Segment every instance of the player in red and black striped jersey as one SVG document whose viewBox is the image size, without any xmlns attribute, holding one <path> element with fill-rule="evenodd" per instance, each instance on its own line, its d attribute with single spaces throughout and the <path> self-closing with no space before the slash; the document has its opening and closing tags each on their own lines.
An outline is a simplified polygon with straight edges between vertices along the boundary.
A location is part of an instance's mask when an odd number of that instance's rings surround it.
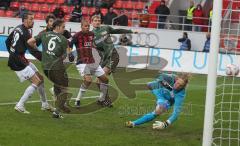
<svg viewBox="0 0 240 146">
<path fill-rule="evenodd" d="M 84 81 L 81 86 L 75 103 L 76 107 L 80 107 L 80 100 L 91 83 L 92 81 L 92 75 L 95 75 L 100 81 L 100 98 L 97 100 L 100 102 L 104 102 L 106 99 L 107 94 L 108 90 L 108 79 L 105 74 L 105 73 L 100 65 L 96 63 L 95 62 L 92 52 L 93 46 L 94 33 L 90 31 L 89 32 L 90 26 L 90 25 L 88 21 L 84 20 L 82 20 L 81 25 L 82 31 L 79 32 L 74 35 L 70 40 L 70 47 L 76 46 L 77 54 L 77 61 L 76 65 L 77 69 L 81 75 L 84 79 Z"/>
<path fill-rule="evenodd" d="M 90 31 L 85 32 L 83 31 L 79 31 L 81 32 L 77 32 L 70 40 L 70 47 L 74 45 L 72 44 L 75 44 L 77 53 L 77 64 L 88 64 L 95 63 L 92 52 L 93 44 L 94 33 Z"/>
<path fill-rule="evenodd" d="M 11 70 L 15 71 L 21 82 L 28 80 L 32 83 L 25 91 L 19 102 L 16 104 L 15 109 L 16 110 L 23 113 L 30 113 L 25 109 L 24 105 L 25 103 L 35 90 L 38 90 L 41 98 L 42 105 L 42 109 L 45 110 L 45 109 L 49 110 L 51 108 L 50 107 L 47 101 L 45 92 L 44 88 L 43 79 L 42 75 L 39 73 L 35 65 L 30 62 L 25 58 L 25 54 L 27 50 L 35 57 L 39 60 L 41 60 L 41 52 L 36 49 L 37 48 L 32 48 L 27 44 L 27 40 L 32 37 L 31 36 L 30 29 L 33 27 L 34 23 L 34 17 L 32 13 L 25 13 L 22 19 L 22 24 L 17 26 L 9 36 L 5 42 L 9 53 L 9 56 L 8 65 L 11 69 Z"/>
</svg>

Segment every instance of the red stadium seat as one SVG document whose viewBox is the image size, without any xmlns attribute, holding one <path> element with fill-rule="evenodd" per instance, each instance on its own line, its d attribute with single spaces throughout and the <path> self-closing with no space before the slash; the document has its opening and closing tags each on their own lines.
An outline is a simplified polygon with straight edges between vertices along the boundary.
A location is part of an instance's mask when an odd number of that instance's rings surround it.
<svg viewBox="0 0 240 146">
<path fill-rule="evenodd" d="M 4 10 L 0 10 L 0 17 L 6 16 L 5 15 L 5 11 Z"/>
<path fill-rule="evenodd" d="M 48 13 L 50 10 L 49 6 L 47 5 L 49 4 L 42 4 L 41 7 L 40 11 L 41 10 L 43 12 L 44 12 Z"/>
<path fill-rule="evenodd" d="M 56 0 L 56 3 L 59 4 L 64 4 L 65 0 Z"/>
<path fill-rule="evenodd" d="M 140 2 L 136 2 L 135 6 L 135 10 L 136 9 L 142 10 L 144 8 L 145 4 L 146 3 Z"/>
<path fill-rule="evenodd" d="M 129 19 L 128 22 L 128 26 L 132 26 L 132 23 Z"/>
<path fill-rule="evenodd" d="M 55 5 L 50 5 L 50 10 L 49 8 L 50 12 L 53 12 L 57 6 Z"/>
<path fill-rule="evenodd" d="M 10 10 L 7 10 L 5 14 L 6 14 L 6 17 L 13 17 L 14 16 L 14 12 Z"/>
<path fill-rule="evenodd" d="M 30 10 L 31 6 L 29 5 L 31 4 L 26 2 L 22 4 L 27 10 Z"/>
<path fill-rule="evenodd" d="M 91 15 L 95 12 L 95 8 L 93 7 L 91 8 L 90 9 L 90 15 Z"/>
<path fill-rule="evenodd" d="M 114 4 L 113 7 L 116 8 L 122 8 L 123 2 L 121 0 L 117 0 Z"/>
<path fill-rule="evenodd" d="M 82 14 L 84 15 L 88 15 L 88 8 L 86 7 L 82 7 Z"/>
<path fill-rule="evenodd" d="M 103 15 L 107 15 L 106 14 L 108 11 L 108 9 L 104 8 L 102 8 L 101 11 L 103 14 Z"/>
<path fill-rule="evenodd" d="M 65 21 L 70 21 L 68 20 L 72 17 L 69 15 L 65 15 L 64 18 Z"/>
<path fill-rule="evenodd" d="M 118 15 L 120 15 L 120 10 L 116 9 L 113 11 Z"/>
<path fill-rule="evenodd" d="M 61 7 L 66 15 L 67 14 L 69 13 L 69 7 L 65 5 L 61 6 Z"/>
<path fill-rule="evenodd" d="M 30 2 L 33 3 L 31 2 L 36 2 L 36 0 L 23 0 L 26 2 Z"/>
<path fill-rule="evenodd" d="M 39 11 L 40 7 L 38 3 L 33 3 L 30 8 L 31 11 Z"/>
<path fill-rule="evenodd" d="M 130 15 L 130 19 L 137 19 L 138 17 L 138 11 L 135 11 L 135 10 L 131 12 Z"/>
<path fill-rule="evenodd" d="M 38 3 L 45 3 L 47 1 L 45 0 L 37 0 Z"/>
<path fill-rule="evenodd" d="M 51 4 L 56 2 L 54 1 L 56 0 L 46 0 L 47 3 L 51 3 Z"/>
<path fill-rule="evenodd" d="M 83 18 L 86 20 L 90 21 L 90 16 L 84 16 Z"/>
<path fill-rule="evenodd" d="M 123 3 L 122 8 L 128 9 L 132 9 L 133 8 L 133 4 L 135 4 L 131 1 L 127 1 L 126 3 Z"/>
<path fill-rule="evenodd" d="M 36 13 L 35 15 L 35 19 L 42 20 L 46 19 L 45 18 L 44 14 L 42 13 Z"/>
<path fill-rule="evenodd" d="M 71 14 L 74 9 L 74 6 L 70 6 L 69 9 L 69 10 Z"/>
<path fill-rule="evenodd" d="M 18 3 L 20 2 L 11 2 L 10 7 L 13 9 L 19 9 L 20 4 Z"/>
</svg>

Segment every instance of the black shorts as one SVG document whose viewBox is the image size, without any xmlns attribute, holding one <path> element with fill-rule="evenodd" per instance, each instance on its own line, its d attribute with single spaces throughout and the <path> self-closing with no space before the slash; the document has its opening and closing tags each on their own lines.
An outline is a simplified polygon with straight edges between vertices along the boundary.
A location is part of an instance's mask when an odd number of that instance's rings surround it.
<svg viewBox="0 0 240 146">
<path fill-rule="evenodd" d="M 61 69 L 63 70 L 44 70 L 44 74 L 46 75 L 48 79 L 52 81 L 54 84 L 54 91 L 56 96 L 60 94 L 61 93 L 63 93 L 63 90 L 67 88 L 68 86 L 68 76 L 65 69 Z"/>
<path fill-rule="evenodd" d="M 114 73 L 116 69 L 119 62 L 119 55 L 116 49 L 114 48 L 112 51 L 112 53 L 110 57 L 106 60 L 101 60 L 101 63 L 100 64 L 102 68 L 107 67 L 111 70 L 111 73 Z"/>
</svg>

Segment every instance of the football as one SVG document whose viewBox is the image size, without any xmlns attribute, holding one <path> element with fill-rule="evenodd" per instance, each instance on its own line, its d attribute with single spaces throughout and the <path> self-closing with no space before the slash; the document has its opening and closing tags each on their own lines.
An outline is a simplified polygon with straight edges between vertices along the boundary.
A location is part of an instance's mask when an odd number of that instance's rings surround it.
<svg viewBox="0 0 240 146">
<path fill-rule="evenodd" d="M 228 64 L 226 67 L 226 75 L 231 76 L 237 76 L 239 73 L 239 67 L 237 65 L 233 64 Z"/>
</svg>

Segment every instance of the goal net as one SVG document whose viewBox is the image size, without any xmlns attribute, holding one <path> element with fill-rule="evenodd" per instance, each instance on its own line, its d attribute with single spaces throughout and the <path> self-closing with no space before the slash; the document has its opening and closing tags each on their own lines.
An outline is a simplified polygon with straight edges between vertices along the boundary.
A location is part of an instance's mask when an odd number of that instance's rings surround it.
<svg viewBox="0 0 240 146">
<path fill-rule="evenodd" d="M 234 64 L 240 67 L 240 4 L 240 0 L 222 0 L 221 12 L 218 10 L 220 7 L 215 6 L 215 12 L 213 10 L 213 15 L 218 15 L 214 13 L 220 12 L 222 19 L 218 21 L 221 23 L 218 26 L 222 29 L 218 30 L 219 32 L 219 39 L 214 41 L 215 38 L 211 39 L 211 43 L 216 43 L 215 46 L 219 46 L 220 50 L 215 52 L 213 51 L 209 53 L 215 53 L 216 53 L 215 58 L 218 63 L 213 66 L 216 70 L 216 74 L 209 72 L 208 76 L 208 80 L 206 104 L 205 114 L 204 131 L 203 145 L 230 146 L 240 146 L 240 81 L 239 74 L 236 76 L 217 75 L 217 71 L 221 69 L 225 69 L 227 64 L 219 64 L 222 58 L 217 56 L 220 54 L 226 54 L 229 59 L 229 64 Z M 217 27 L 217 23 L 213 22 L 214 23 L 212 27 Z M 215 32 L 211 32 L 211 37 L 214 37 Z M 211 56 L 215 55 L 211 54 L 210 55 L 210 60 L 215 60 Z M 210 134 L 208 138 L 205 134 L 209 132 Z M 217 20 L 218 22 L 217 17 L 218 16 L 212 16 L 216 18 L 212 21 Z M 216 82 L 215 86 L 209 82 Z M 212 29 L 212 31 L 216 31 L 217 29 Z M 206 126 L 206 124 L 210 124 L 210 126 Z M 212 79 L 209 78 L 216 78 L 216 80 Z M 208 115 L 208 112 L 213 113 Z M 226 9 L 224 6 L 227 4 Z M 212 92 L 216 93 L 214 93 L 210 93 L 212 89 Z M 209 64 L 210 68 L 212 66 Z M 220 0 L 217 2 L 220 3 Z"/>
</svg>

